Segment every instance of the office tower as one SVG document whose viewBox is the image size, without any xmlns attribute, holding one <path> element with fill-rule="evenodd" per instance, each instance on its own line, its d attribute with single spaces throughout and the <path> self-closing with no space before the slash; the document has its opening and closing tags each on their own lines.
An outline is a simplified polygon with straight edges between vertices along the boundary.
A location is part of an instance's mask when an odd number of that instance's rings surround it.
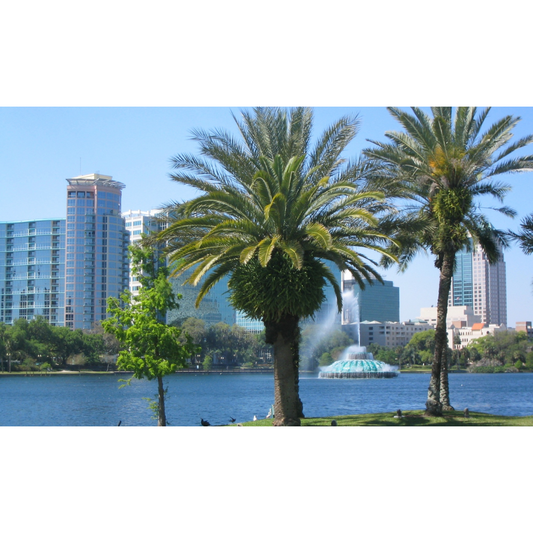
<svg viewBox="0 0 533 533">
<path fill-rule="evenodd" d="M 156 217 L 163 211 L 159 209 L 146 211 L 136 210 L 130 210 L 121 214 L 125 222 L 125 228 L 129 235 L 129 244 L 133 244 L 140 241 L 143 234 L 147 234 L 156 233 L 164 228 L 167 225 Z M 141 283 L 132 275 L 131 262 L 129 268 L 129 290 L 133 293 L 138 292 Z"/>
<path fill-rule="evenodd" d="M 456 264 L 452 281 L 448 305 L 460 306 L 465 305 L 470 306 L 473 310 L 475 315 L 481 316 L 481 321 L 485 324 L 507 325 L 506 286 L 506 270 L 503 253 L 495 264 L 491 265 L 478 243 L 475 247 L 471 244 L 471 251 L 464 249 L 456 254 Z"/>
<path fill-rule="evenodd" d="M 10 325 L 19 318 L 30 320 L 41 314 L 52 326 L 64 326 L 65 230 L 65 219 L 42 220 L 7 222 L 0 222 L 0 321 Z"/>
<path fill-rule="evenodd" d="M 198 308 L 196 308 L 195 302 L 201 287 L 203 279 L 196 287 L 188 284 L 183 285 L 184 280 L 189 277 L 190 272 L 186 271 L 180 277 L 171 277 L 170 280 L 174 293 L 181 294 L 182 298 L 178 302 L 180 308 L 167 311 L 167 323 L 171 324 L 176 323 L 181 324 L 186 318 L 193 317 L 203 320 L 208 327 L 219 322 L 224 322 L 230 325 L 236 324 L 236 311 L 231 305 L 228 299 L 228 288 L 227 284 L 228 278 L 226 277 L 214 285 L 209 292 L 202 300 Z"/>
<path fill-rule="evenodd" d="M 182 285 L 184 280 L 188 277 L 187 271 L 180 278 L 173 277 L 169 279 L 174 293 L 182 295 L 178 302 L 179 308 L 167 311 L 166 321 L 170 324 L 181 323 L 186 319 L 190 317 L 202 319 L 208 327 L 219 322 L 225 322 L 230 325 L 235 324 L 235 312 L 227 299 L 227 278 L 215 285 L 196 309 L 195 302 L 202 283 L 196 286 Z M 167 223 L 159 218 L 162 210 L 157 209 L 148 211 L 132 210 L 121 213 L 125 223 L 125 228 L 129 235 L 130 244 L 140 241 L 143 234 L 148 234 L 160 231 L 166 228 Z M 140 283 L 134 276 L 130 275 L 129 282 L 130 291 L 134 294 L 139 290 Z"/>
<path fill-rule="evenodd" d="M 343 311 L 343 324 L 350 323 L 367 321 L 390 322 L 399 322 L 400 314 L 400 309 L 399 288 L 393 286 L 393 282 L 384 280 L 383 283 L 376 281 L 372 284 L 365 281 L 364 289 L 355 281 L 349 271 L 344 271 L 342 289 L 344 294 L 350 291 L 355 301 L 353 304 L 344 306 Z M 357 320 L 357 308 L 359 315 L 359 320 Z"/>
<path fill-rule="evenodd" d="M 122 291 L 128 287 L 128 278 L 129 268 L 127 254 L 129 235 L 125 229 L 121 213 L 121 191 L 126 186 L 108 176 L 97 174 L 90 174 L 69 179 L 67 189 L 66 253 L 65 298 L 65 326 L 75 329 L 90 329 L 94 322 L 103 320 L 107 317 L 106 310 L 108 297 L 118 297 Z"/>
<path fill-rule="evenodd" d="M 248 317 L 245 313 L 239 310 L 235 310 L 235 323 L 239 326 L 244 328 L 249 331 L 253 333 L 261 333 L 265 328 L 263 321 L 259 319 L 252 319 Z"/>
</svg>

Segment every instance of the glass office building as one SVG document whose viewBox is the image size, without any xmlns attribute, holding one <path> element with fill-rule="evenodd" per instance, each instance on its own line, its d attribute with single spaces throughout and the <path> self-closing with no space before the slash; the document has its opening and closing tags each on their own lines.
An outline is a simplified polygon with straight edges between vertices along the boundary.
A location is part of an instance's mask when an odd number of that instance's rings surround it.
<svg viewBox="0 0 533 533">
<path fill-rule="evenodd" d="M 236 312 L 229 302 L 228 297 L 227 276 L 213 286 L 209 292 L 202 300 L 198 308 L 195 304 L 203 280 L 196 286 L 183 283 L 189 275 L 188 270 L 178 277 L 171 277 L 170 280 L 174 293 L 182 295 L 180 300 L 178 300 L 179 308 L 167 311 L 167 323 L 176 323 L 181 324 L 186 318 L 191 317 L 200 319 L 205 322 L 206 328 L 222 321 L 232 326 L 236 321 Z"/>
<path fill-rule="evenodd" d="M 471 241 L 471 251 L 464 249 L 456 254 L 456 264 L 452 281 L 448 303 L 449 306 L 468 306 L 472 308 L 475 315 L 481 316 L 481 321 L 488 326 L 489 324 L 507 325 L 506 284 L 506 266 L 502 254 L 496 263 L 490 264 L 480 245 L 473 246 Z"/>
<path fill-rule="evenodd" d="M 0 222 L 0 321 L 10 325 L 20 317 L 29 320 L 42 315 L 51 325 L 64 326 L 65 236 L 65 219 L 38 220 L 9 222 Z"/>
<path fill-rule="evenodd" d="M 91 174 L 68 179 L 67 195 L 66 244 L 65 269 L 65 325 L 73 329 L 90 329 L 94 322 L 104 320 L 107 316 L 107 297 L 118 297 L 122 291 L 128 287 L 129 267 L 127 253 L 129 234 L 125 231 L 124 221 L 121 216 L 121 191 L 126 186 L 108 176 L 97 174 Z"/>
<path fill-rule="evenodd" d="M 354 298 L 357 302 L 360 322 L 368 321 L 389 322 L 399 322 L 400 316 L 400 303 L 399 288 L 394 286 L 392 281 L 383 280 L 383 283 L 376 281 L 372 284 L 365 281 L 363 290 L 348 271 L 343 271 L 343 293 L 347 291 L 353 291 Z M 351 323 L 357 321 L 357 317 L 353 316 L 353 310 L 345 308 L 343 323 Z"/>
</svg>

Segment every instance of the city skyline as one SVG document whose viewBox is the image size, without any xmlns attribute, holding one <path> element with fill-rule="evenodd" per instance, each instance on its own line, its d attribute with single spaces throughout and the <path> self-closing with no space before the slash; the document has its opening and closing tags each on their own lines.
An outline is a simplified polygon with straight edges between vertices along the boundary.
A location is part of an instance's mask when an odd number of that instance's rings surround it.
<svg viewBox="0 0 533 533">
<path fill-rule="evenodd" d="M 239 115 L 240 107 L 206 107 L 200 108 L 181 107 L 177 108 L 0 108 L 0 140 L 5 148 L 0 157 L 4 189 L 0 201 L 0 221 L 47 219 L 63 215 L 62 197 L 66 179 L 98 171 L 126 184 L 122 199 L 122 211 L 155 209 L 172 200 L 186 200 L 192 197 L 191 190 L 171 182 L 168 175 L 171 170 L 170 157 L 179 153 L 197 153 L 195 143 L 190 140 L 191 130 L 221 128 L 237 134 L 232 114 Z M 384 277 L 400 289 L 400 317 L 402 321 L 416 318 L 421 308 L 437 304 L 438 272 L 430 256 L 418 255 L 404 273 L 398 273 L 396 268 L 380 271 Z M 383 140 L 385 130 L 398 129 L 395 122 L 384 107 L 319 108 L 315 109 L 315 131 L 321 131 L 334 121 L 347 114 L 359 114 L 361 121 L 360 131 L 346 157 L 357 158 L 363 148 L 370 146 L 366 139 Z M 515 245 L 504 251 L 507 268 L 508 302 L 508 325 L 512 327 L 517 321 L 530 320 L 533 313 L 533 296 L 530 285 L 532 258 L 525 255 Z M 529 214 L 530 174 L 506 176 L 503 181 L 512 186 L 505 203 L 517 210 L 518 215 L 513 221 L 495 212 L 487 213 L 497 228 L 517 230 L 521 218 Z M 533 108 L 492 108 L 486 123 L 491 124 L 505 114 L 521 115 L 523 119 L 516 128 L 515 137 L 520 138 L 533 132 Z M 22 186 L 27 191 L 21 204 L 12 200 L 21 196 Z M 525 147 L 522 153 L 533 153 L 533 148 Z M 487 200 L 486 205 L 489 209 L 495 205 Z M 31 152 L 32 157 L 22 157 Z"/>
</svg>

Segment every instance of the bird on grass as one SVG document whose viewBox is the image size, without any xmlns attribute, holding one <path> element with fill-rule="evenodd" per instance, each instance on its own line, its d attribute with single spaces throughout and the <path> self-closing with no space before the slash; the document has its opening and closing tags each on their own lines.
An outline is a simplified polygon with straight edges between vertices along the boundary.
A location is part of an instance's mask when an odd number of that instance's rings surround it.
<svg viewBox="0 0 533 533">
<path fill-rule="evenodd" d="M 204 426 L 209 426 L 211 425 L 208 421 L 203 419 L 202 417 L 201 419 L 201 425 Z"/>
</svg>

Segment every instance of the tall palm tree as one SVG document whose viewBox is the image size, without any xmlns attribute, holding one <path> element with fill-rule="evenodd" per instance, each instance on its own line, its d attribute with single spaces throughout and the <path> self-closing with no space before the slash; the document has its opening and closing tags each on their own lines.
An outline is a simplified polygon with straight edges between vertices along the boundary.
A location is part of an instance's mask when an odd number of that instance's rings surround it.
<svg viewBox="0 0 533 533">
<path fill-rule="evenodd" d="M 450 409 L 446 350 L 447 344 L 446 324 L 448 300 L 456 253 L 463 248 L 471 246 L 470 240 L 480 244 L 490 261 L 495 262 L 499 255 L 499 245 L 506 245 L 505 234 L 493 228 L 475 201 L 478 196 L 490 195 L 502 201 L 509 187 L 492 179 L 497 176 L 508 173 L 533 169 L 533 156 L 509 158 L 512 153 L 533 142 L 533 136 L 527 136 L 510 145 L 513 129 L 520 119 L 507 115 L 481 133 L 490 108 L 480 111 L 471 107 L 460 107 L 453 113 L 451 107 L 432 107 L 432 118 L 420 109 L 413 107 L 412 114 L 396 108 L 388 108 L 392 116 L 400 123 L 404 131 L 385 133 L 390 142 L 371 141 L 376 147 L 364 151 L 365 155 L 383 164 L 379 182 L 383 188 L 390 183 L 397 196 L 403 196 L 404 217 L 396 229 L 403 246 L 400 256 L 401 269 L 421 249 L 429 250 L 435 257 L 435 265 L 440 272 L 435 343 L 435 353 L 425 412 L 432 415 L 441 415 L 443 409 Z M 499 211 L 511 217 L 516 213 L 507 207 L 500 207 Z"/>
<path fill-rule="evenodd" d="M 311 141 L 313 113 L 309 108 L 288 109 L 257 108 L 250 112 L 243 112 L 240 122 L 234 117 L 241 136 L 240 141 L 223 131 L 194 131 L 202 156 L 178 155 L 173 158 L 173 180 L 196 188 L 203 195 L 177 207 L 178 214 L 173 224 L 158 237 L 168 243 L 168 258 L 176 265 L 175 274 L 188 273 L 187 283 L 195 285 L 204 280 L 198 295 L 197 304 L 220 279 L 229 274 L 230 302 L 250 317 L 263 320 L 266 330 L 266 341 L 274 346 L 275 425 L 299 425 L 303 412 L 298 385 L 299 343 L 299 320 L 311 316 L 320 308 L 324 298 L 324 286 L 329 282 L 335 291 L 339 312 L 342 308 L 341 290 L 335 277 L 324 261 L 330 261 L 342 270 L 348 270 L 360 284 L 381 278 L 374 268 L 375 263 L 359 251 L 374 250 L 394 260 L 394 254 L 383 250 L 389 239 L 376 230 L 376 212 L 383 203 L 384 194 L 359 188 L 358 184 L 371 170 L 371 164 L 344 161 L 341 155 L 358 130 L 357 118 L 341 118 L 324 132 L 312 148 Z"/>
</svg>

